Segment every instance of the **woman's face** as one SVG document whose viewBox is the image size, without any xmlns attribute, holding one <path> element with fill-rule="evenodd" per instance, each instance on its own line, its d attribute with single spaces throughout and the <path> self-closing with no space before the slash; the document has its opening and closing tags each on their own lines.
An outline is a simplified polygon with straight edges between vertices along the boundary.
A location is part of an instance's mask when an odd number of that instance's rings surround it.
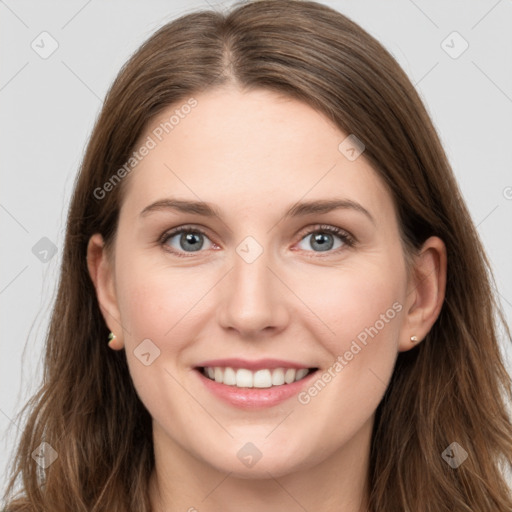
<svg viewBox="0 0 512 512">
<path fill-rule="evenodd" d="M 301 102 L 262 89 L 243 93 L 236 89 L 224 88 L 193 96 L 197 102 L 193 108 L 170 107 L 149 125 L 135 149 L 145 144 L 149 149 L 129 176 L 120 215 L 112 269 L 112 303 L 103 298 L 107 321 L 124 345 L 131 375 L 139 396 L 153 418 L 156 450 L 192 455 L 196 462 L 246 478 L 277 476 L 312 466 L 338 455 L 357 464 L 370 439 L 374 413 L 387 387 L 398 352 L 405 349 L 411 333 L 404 321 L 412 300 L 392 197 L 356 145 L 322 115 Z M 318 369 L 295 383 L 281 383 L 303 375 L 295 369 Z M 209 380 L 200 369 L 206 366 L 218 381 Z M 162 126 L 179 109 L 179 121 Z M 188 233 L 164 235 L 177 228 L 188 228 Z M 322 207 L 329 202 L 340 202 L 337 208 Z"/>
</svg>

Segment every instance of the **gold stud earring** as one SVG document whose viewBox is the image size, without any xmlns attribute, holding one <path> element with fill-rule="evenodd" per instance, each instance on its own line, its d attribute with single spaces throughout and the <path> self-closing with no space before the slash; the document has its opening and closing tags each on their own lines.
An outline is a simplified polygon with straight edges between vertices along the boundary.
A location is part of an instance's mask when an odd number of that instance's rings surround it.
<svg viewBox="0 0 512 512">
<path fill-rule="evenodd" d="M 108 341 L 109 346 L 111 342 L 115 339 L 116 339 L 116 337 L 114 333 L 112 332 L 111 331 L 108 337 L 109 343 Z"/>
<path fill-rule="evenodd" d="M 410 337 L 410 339 L 412 343 L 416 343 L 418 340 L 417 336 L 414 335 Z"/>
</svg>

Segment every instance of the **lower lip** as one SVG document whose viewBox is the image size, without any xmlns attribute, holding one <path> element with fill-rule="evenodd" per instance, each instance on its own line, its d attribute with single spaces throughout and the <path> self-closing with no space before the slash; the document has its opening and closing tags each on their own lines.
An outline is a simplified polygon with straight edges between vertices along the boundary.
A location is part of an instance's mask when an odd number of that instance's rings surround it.
<svg viewBox="0 0 512 512">
<path fill-rule="evenodd" d="M 274 406 L 296 395 L 308 384 L 318 371 L 314 371 L 302 379 L 290 384 L 285 384 L 268 388 L 241 388 L 220 383 L 206 377 L 201 370 L 195 369 L 204 384 L 212 393 L 224 401 L 237 407 L 249 409 L 256 409 L 270 407 Z"/>
</svg>

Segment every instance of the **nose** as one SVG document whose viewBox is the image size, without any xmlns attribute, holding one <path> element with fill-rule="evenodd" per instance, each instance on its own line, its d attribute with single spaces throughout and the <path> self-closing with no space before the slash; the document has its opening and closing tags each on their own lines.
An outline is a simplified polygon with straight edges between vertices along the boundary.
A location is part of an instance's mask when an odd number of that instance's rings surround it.
<svg viewBox="0 0 512 512">
<path fill-rule="evenodd" d="M 265 252 L 254 261 L 250 263 L 235 254 L 233 268 L 225 278 L 220 304 L 217 311 L 218 322 L 224 329 L 236 331 L 241 337 L 250 338 L 264 337 L 271 333 L 275 334 L 282 331 L 288 323 L 290 316 L 289 308 L 286 302 L 289 298 L 285 287 L 276 275 L 275 270 L 268 267 L 270 262 Z"/>
</svg>

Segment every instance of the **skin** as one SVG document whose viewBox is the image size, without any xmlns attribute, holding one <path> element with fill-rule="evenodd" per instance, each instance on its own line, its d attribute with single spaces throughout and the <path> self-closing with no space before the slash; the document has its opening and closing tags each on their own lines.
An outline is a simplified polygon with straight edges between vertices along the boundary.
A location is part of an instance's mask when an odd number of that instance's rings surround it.
<svg viewBox="0 0 512 512">
<path fill-rule="evenodd" d="M 446 250 L 440 238 L 429 238 L 414 260 L 413 270 L 407 272 L 393 199 L 363 155 L 351 162 L 337 148 L 347 136 L 322 115 L 302 102 L 265 90 L 243 91 L 231 86 L 196 95 L 198 105 L 143 159 L 128 178 L 113 254 L 106 253 L 100 234 L 91 237 L 88 248 L 89 270 L 107 326 L 118 336 L 110 345 L 113 350 L 125 349 L 130 372 L 139 395 L 153 419 L 156 468 L 151 477 L 151 500 L 154 511 L 252 511 L 312 510 L 354 512 L 366 511 L 368 459 L 375 411 L 387 387 L 398 352 L 413 349 L 412 334 L 421 342 L 439 315 L 445 292 Z M 296 396 L 274 407 L 247 411 L 222 402 L 207 390 L 193 368 L 203 360 L 227 357 L 287 359 L 326 371 L 364 329 L 373 325 L 396 301 L 403 307 L 308 404 L 300 404 Z M 284 218 L 285 211 L 298 201 L 343 198 L 358 202 L 372 215 L 374 222 L 353 208 L 295 218 Z M 169 197 L 212 203 L 220 210 L 221 218 L 161 209 L 141 217 L 140 212 L 152 202 Z M 157 241 L 170 228 L 191 224 L 207 232 L 201 251 L 180 250 L 180 234 L 165 242 L 186 257 L 175 256 Z M 319 224 L 341 227 L 357 239 L 352 248 L 333 235 L 334 248 L 322 252 L 312 241 Z M 148 337 L 160 349 L 160 356 L 147 367 L 133 354 L 137 346 Z M 249 235 L 264 249 L 262 255 L 248 264 L 235 249 Z M 249 441 L 263 454 L 256 464 L 247 468 L 236 454 Z M 175 104 L 150 123 L 140 142 L 177 109 Z"/>
</svg>

